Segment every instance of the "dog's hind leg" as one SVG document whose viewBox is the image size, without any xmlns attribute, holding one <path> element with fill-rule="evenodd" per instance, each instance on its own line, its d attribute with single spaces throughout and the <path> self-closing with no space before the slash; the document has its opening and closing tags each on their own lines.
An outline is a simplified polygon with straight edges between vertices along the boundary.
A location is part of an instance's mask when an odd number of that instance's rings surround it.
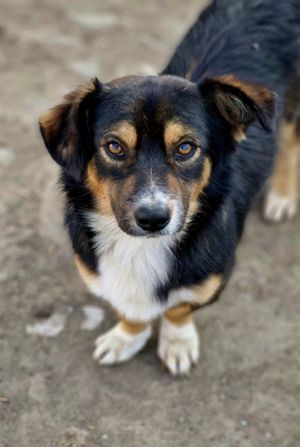
<svg viewBox="0 0 300 447">
<path fill-rule="evenodd" d="M 270 221 L 277 222 L 294 217 L 297 211 L 298 199 L 298 165 L 300 150 L 300 134 L 297 138 L 295 127 L 295 123 L 291 123 L 284 121 L 281 127 L 279 145 L 279 150 L 274 170 L 270 180 L 268 189 L 265 200 L 264 209 L 264 217 Z"/>
<path fill-rule="evenodd" d="M 300 151 L 300 75 L 287 94 L 287 98 L 285 110 L 279 133 L 279 145 L 277 158 L 273 173 L 270 179 L 264 205 L 264 216 L 268 221 L 277 222 L 294 217 L 297 211 L 298 203 L 298 174 Z"/>
</svg>

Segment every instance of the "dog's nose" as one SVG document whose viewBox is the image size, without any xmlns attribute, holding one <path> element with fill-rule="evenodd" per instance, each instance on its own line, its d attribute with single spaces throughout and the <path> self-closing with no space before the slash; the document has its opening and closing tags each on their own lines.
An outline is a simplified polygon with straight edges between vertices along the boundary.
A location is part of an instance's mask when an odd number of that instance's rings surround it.
<svg viewBox="0 0 300 447">
<path fill-rule="evenodd" d="M 161 230 L 169 223 L 170 219 L 170 215 L 169 211 L 167 207 L 159 206 L 153 207 L 143 205 L 136 209 L 134 217 L 138 226 L 144 230 L 153 232 Z"/>
</svg>

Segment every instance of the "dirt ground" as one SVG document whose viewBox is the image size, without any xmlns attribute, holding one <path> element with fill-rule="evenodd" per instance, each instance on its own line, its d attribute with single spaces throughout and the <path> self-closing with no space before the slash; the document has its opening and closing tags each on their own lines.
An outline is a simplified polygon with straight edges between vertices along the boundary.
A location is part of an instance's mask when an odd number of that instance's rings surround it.
<svg viewBox="0 0 300 447">
<path fill-rule="evenodd" d="M 138 0 L 72 0 L 0 0 L 0 78 L 1 94 L 0 119 L 0 447 L 180 447 L 296 447 L 300 445 L 300 268 L 300 215 L 289 224 L 270 227 L 261 222 L 258 211 L 252 211 L 238 255 L 238 263 L 233 277 L 222 298 L 217 304 L 198 313 L 197 321 L 202 337 L 202 361 L 189 379 L 173 380 L 161 367 L 157 359 L 155 336 L 145 351 L 130 363 L 114 368 L 100 368 L 92 362 L 93 340 L 113 323 L 113 315 L 105 308 L 105 318 L 96 330 L 82 329 L 84 305 L 104 306 L 87 293 L 74 268 L 70 248 L 61 224 L 61 204 L 56 184 L 57 169 L 44 149 L 37 127 L 37 119 L 40 113 L 59 100 L 64 93 L 89 77 L 96 75 L 104 81 L 123 74 L 155 72 L 163 66 L 175 45 L 202 5 L 201 0 Z M 50 317 L 55 320 L 57 335 L 50 338 L 33 333 Z"/>
</svg>

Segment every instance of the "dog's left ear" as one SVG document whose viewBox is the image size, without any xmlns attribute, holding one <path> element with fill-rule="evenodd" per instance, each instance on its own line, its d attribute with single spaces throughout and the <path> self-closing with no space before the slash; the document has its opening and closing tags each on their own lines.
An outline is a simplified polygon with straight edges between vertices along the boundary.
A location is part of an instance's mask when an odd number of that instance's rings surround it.
<svg viewBox="0 0 300 447">
<path fill-rule="evenodd" d="M 271 91 L 264 87 L 259 85 L 247 83 L 239 80 L 232 75 L 225 75 L 220 77 L 207 79 L 198 87 L 205 99 L 216 108 L 219 113 L 231 127 L 233 138 L 238 142 L 242 141 L 245 137 L 245 132 L 248 126 L 257 119 L 261 125 L 267 132 L 271 132 L 275 113 L 276 96 Z"/>
<path fill-rule="evenodd" d="M 102 88 L 102 84 L 96 79 L 78 87 L 77 89 L 65 96 L 64 101 L 42 115 L 39 120 L 40 128 L 45 144 L 52 158 L 70 175 L 77 180 L 81 179 L 85 171 L 86 166 L 93 153 L 93 144 L 90 126 L 90 112 L 96 99 L 97 99 Z"/>
</svg>

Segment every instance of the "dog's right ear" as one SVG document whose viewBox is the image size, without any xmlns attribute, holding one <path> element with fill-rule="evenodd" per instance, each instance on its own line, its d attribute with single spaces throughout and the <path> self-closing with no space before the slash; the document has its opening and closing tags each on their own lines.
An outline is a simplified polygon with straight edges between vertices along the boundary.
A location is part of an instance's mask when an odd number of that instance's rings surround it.
<svg viewBox="0 0 300 447">
<path fill-rule="evenodd" d="M 66 96 L 64 101 L 42 115 L 39 120 L 40 128 L 45 144 L 51 156 L 69 175 L 78 180 L 82 178 L 87 164 L 93 154 L 93 144 L 90 126 L 90 111 L 103 88 L 102 84 L 96 79 L 81 86 Z"/>
<path fill-rule="evenodd" d="M 238 142 L 245 138 L 245 132 L 250 124 L 257 120 L 265 131 L 271 132 L 273 128 L 273 124 L 276 106 L 276 96 L 268 89 L 263 86 L 242 81 L 231 75 L 224 75 L 216 78 L 208 78 L 199 86 L 200 90 L 208 103 L 213 104 L 216 109 L 222 118 L 229 124 L 233 138 Z"/>
</svg>

